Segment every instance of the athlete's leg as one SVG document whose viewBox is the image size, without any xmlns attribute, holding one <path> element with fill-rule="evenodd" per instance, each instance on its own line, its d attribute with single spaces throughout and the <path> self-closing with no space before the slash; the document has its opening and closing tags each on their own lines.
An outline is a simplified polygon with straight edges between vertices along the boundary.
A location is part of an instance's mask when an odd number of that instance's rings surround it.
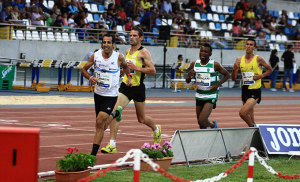
<svg viewBox="0 0 300 182">
<path fill-rule="evenodd" d="M 199 117 L 201 112 L 203 108 L 203 106 L 197 106 L 196 104 L 196 110 L 197 120 L 200 130 L 201 128 L 201 123 L 199 123 Z"/>
<path fill-rule="evenodd" d="M 156 126 L 152 118 L 148 116 L 145 115 L 145 102 L 138 102 L 134 101 L 135 106 L 136 110 L 136 113 L 138 121 L 139 122 L 146 125 L 152 129 L 152 131 L 155 131 L 156 130 Z"/>
<path fill-rule="evenodd" d="M 119 126 L 118 121 L 117 123 L 115 118 L 114 120 L 113 118 L 110 114 L 109 120 L 111 120 L 110 125 L 110 139 L 112 140 L 116 140 L 117 134 L 117 133 Z M 121 106 L 124 110 L 125 108 L 129 103 L 130 101 L 125 95 L 121 93 L 119 93 L 116 105 L 115 106 L 113 111 L 115 111 L 116 110 L 118 106 Z"/>
<path fill-rule="evenodd" d="M 101 142 L 103 138 L 104 134 L 104 132 L 107 128 L 109 124 L 107 119 L 110 116 L 106 113 L 101 111 L 101 113 L 100 111 L 96 119 L 96 121 L 95 128 L 96 126 L 96 132 L 94 136 L 94 144 L 96 144 L 100 145 Z"/>
<path fill-rule="evenodd" d="M 198 117 L 198 123 L 200 127 L 200 129 L 206 129 L 208 127 L 213 127 L 213 125 L 210 121 L 209 123 L 208 117 L 209 117 L 211 113 L 213 108 L 213 104 L 208 102 L 206 102 L 203 106 L 201 111 Z"/>
<path fill-rule="evenodd" d="M 254 120 L 251 119 L 254 119 L 254 107 L 256 104 L 258 99 L 250 98 L 244 103 L 243 104 L 243 105 L 239 112 L 240 117 L 247 123 L 249 127 L 252 127 L 254 123 Z"/>
</svg>

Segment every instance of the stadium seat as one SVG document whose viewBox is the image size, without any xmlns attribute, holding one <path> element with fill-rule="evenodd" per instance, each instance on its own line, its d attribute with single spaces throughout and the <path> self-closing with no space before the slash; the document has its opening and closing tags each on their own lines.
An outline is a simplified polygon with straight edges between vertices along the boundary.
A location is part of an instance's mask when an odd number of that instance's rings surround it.
<svg viewBox="0 0 300 182">
<path fill-rule="evenodd" d="M 275 48 L 273 44 L 271 43 L 269 43 L 269 46 L 270 50 L 274 50 Z"/>
<path fill-rule="evenodd" d="M 90 4 L 85 4 L 85 8 L 89 11 L 87 12 L 92 12 L 92 10 Z"/>
<path fill-rule="evenodd" d="M 210 22 L 209 25 L 209 29 L 212 30 L 216 30 L 216 28 L 214 22 Z"/>
<path fill-rule="evenodd" d="M 105 9 L 103 5 L 99 4 L 98 6 L 98 10 L 100 13 L 104 13 L 105 11 Z"/>
<path fill-rule="evenodd" d="M 267 12 L 272 15 L 273 17 L 274 15 L 274 11 L 270 10 Z"/>
<path fill-rule="evenodd" d="M 229 14 L 229 7 L 227 6 L 223 6 L 223 13 L 225 14 Z"/>
<path fill-rule="evenodd" d="M 159 29 L 155 27 L 153 28 L 153 32 L 155 35 L 159 35 Z"/>
<path fill-rule="evenodd" d="M 201 20 L 203 21 L 207 21 L 207 17 L 206 13 L 201 13 Z"/>
<path fill-rule="evenodd" d="M 56 39 L 55 40 L 55 36 L 54 32 L 51 31 L 47 33 L 47 40 L 50 41 L 55 41 Z"/>
<path fill-rule="evenodd" d="M 281 37 L 283 42 L 289 41 L 287 39 L 287 36 L 286 35 L 282 35 Z"/>
<path fill-rule="evenodd" d="M 213 14 L 213 21 L 215 22 L 219 22 L 219 15 L 217 14 Z"/>
<path fill-rule="evenodd" d="M 270 34 L 266 34 L 266 39 L 268 40 L 272 39 L 270 37 Z"/>
<path fill-rule="evenodd" d="M 201 17 L 199 12 L 195 12 L 194 17 L 195 20 L 201 20 Z"/>
<path fill-rule="evenodd" d="M 56 35 L 56 41 L 63 41 L 62 34 L 59 32 L 57 32 Z"/>
<path fill-rule="evenodd" d="M 154 45 L 151 37 L 146 37 L 146 42 L 150 44 L 150 45 Z"/>
<path fill-rule="evenodd" d="M 77 37 L 75 33 L 71 33 L 70 36 L 71 43 L 72 42 L 78 42 L 78 41 Z"/>
<path fill-rule="evenodd" d="M 198 29 L 198 27 L 196 21 L 191 21 L 191 28 Z"/>
<path fill-rule="evenodd" d="M 234 14 L 234 9 L 231 5 L 229 8 L 229 12 L 230 14 Z"/>
<path fill-rule="evenodd" d="M 93 17 L 91 13 L 88 13 L 88 17 L 87 18 L 88 22 L 93 22 L 94 21 Z"/>
<path fill-rule="evenodd" d="M 216 13 L 217 12 L 217 8 L 216 5 L 211 5 L 211 9 L 213 13 Z"/>
<path fill-rule="evenodd" d="M 213 15 L 210 13 L 208 13 L 207 16 L 207 21 L 212 21 L 213 19 Z"/>
<path fill-rule="evenodd" d="M 41 40 L 45 41 L 46 39 L 47 41 L 47 35 L 45 31 L 41 32 Z"/>
<path fill-rule="evenodd" d="M 279 34 L 276 35 L 276 40 L 277 42 L 281 42 L 282 40 L 281 35 Z"/>
<path fill-rule="evenodd" d="M 231 31 L 232 29 L 232 24 L 230 23 L 228 23 L 227 28 L 228 31 Z"/>
<path fill-rule="evenodd" d="M 290 19 L 294 19 L 295 17 L 294 18 L 294 13 L 290 11 L 288 13 L 288 18 Z"/>
<path fill-rule="evenodd" d="M 41 40 L 39 34 L 39 32 L 37 31 L 32 31 L 32 40 Z"/>
<path fill-rule="evenodd" d="M 53 2 L 55 1 L 49 0 L 48 2 L 48 6 L 46 6 L 50 9 L 52 9 L 55 3 Z"/>
<path fill-rule="evenodd" d="M 218 5 L 217 8 L 217 13 L 223 13 L 223 9 L 221 5 Z"/>
<path fill-rule="evenodd" d="M 94 21 L 99 21 L 100 15 L 96 13 L 97 14 L 93 14 L 93 17 Z"/>
<path fill-rule="evenodd" d="M 224 14 L 220 14 L 219 16 L 219 20 L 220 22 L 224 22 L 225 21 L 225 17 Z"/>
<path fill-rule="evenodd" d="M 116 28 L 116 29 L 118 32 L 118 34 L 123 34 L 124 32 L 123 27 L 121 25 L 117 25 Z"/>
<path fill-rule="evenodd" d="M 296 20 L 292 20 L 292 24 L 291 22 L 292 26 L 296 26 L 297 22 Z"/>
<path fill-rule="evenodd" d="M 299 17 L 299 16 L 298 12 L 294 12 L 294 16 L 297 20 Z"/>
<path fill-rule="evenodd" d="M 287 27 L 284 28 L 284 32 L 286 35 L 290 35 L 291 33 L 290 29 Z"/>
<path fill-rule="evenodd" d="M 168 19 L 167 23 L 169 23 L 167 24 L 171 26 L 173 22 L 173 20 L 172 19 Z"/>
<path fill-rule="evenodd" d="M 25 38 L 22 30 L 17 30 L 16 33 L 16 38 L 19 39 L 24 40 Z"/>
<path fill-rule="evenodd" d="M 274 45 L 276 50 L 279 51 L 280 51 L 280 49 L 279 44 L 276 44 Z"/>
<path fill-rule="evenodd" d="M 94 13 L 98 12 L 98 9 L 97 4 L 91 4 L 91 12 L 95 12 Z"/>
<path fill-rule="evenodd" d="M 216 30 L 221 31 L 221 25 L 218 21 L 215 26 Z"/>
<path fill-rule="evenodd" d="M 271 34 L 271 39 L 270 37 L 271 42 L 275 42 L 276 40 L 276 36 L 273 34 Z"/>
<path fill-rule="evenodd" d="M 63 32 L 62 35 L 62 40 L 65 41 L 70 41 L 70 38 L 68 33 L 67 32 Z"/>
<path fill-rule="evenodd" d="M 200 33 L 200 36 L 203 37 L 207 37 L 206 31 L 202 30 Z"/>
<path fill-rule="evenodd" d="M 284 44 L 280 44 L 279 46 L 281 51 L 285 51 L 285 47 Z"/>
<path fill-rule="evenodd" d="M 232 38 L 232 37 L 229 32 L 225 32 L 224 37 L 226 40 L 231 40 Z"/>
<path fill-rule="evenodd" d="M 276 19 L 277 17 L 278 19 L 279 15 L 278 11 L 274 10 L 273 15 Z"/>
<path fill-rule="evenodd" d="M 162 24 L 163 26 L 167 25 L 167 19 L 162 19 Z"/>
<path fill-rule="evenodd" d="M 28 29 L 25 34 L 26 41 L 27 40 L 32 40 L 32 36 L 30 31 Z"/>
<path fill-rule="evenodd" d="M 157 18 L 156 19 L 156 26 L 161 26 L 162 24 L 162 23 L 161 19 Z"/>
<path fill-rule="evenodd" d="M 206 33 L 207 37 L 212 38 L 213 36 L 212 37 L 212 32 L 211 31 L 207 31 Z"/>
<path fill-rule="evenodd" d="M 222 23 L 221 25 L 221 29 L 227 31 L 227 24 L 226 23 Z"/>
</svg>

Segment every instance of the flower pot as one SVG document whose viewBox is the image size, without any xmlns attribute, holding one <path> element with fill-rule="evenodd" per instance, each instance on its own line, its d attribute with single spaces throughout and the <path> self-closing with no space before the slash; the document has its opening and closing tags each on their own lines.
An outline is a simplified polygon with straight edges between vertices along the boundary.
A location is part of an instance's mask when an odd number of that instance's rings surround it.
<svg viewBox="0 0 300 182">
<path fill-rule="evenodd" d="M 164 158 L 159 158 L 155 160 L 151 158 L 150 159 L 155 163 L 161 166 L 159 167 L 161 168 L 165 170 L 166 170 L 170 167 L 172 160 L 175 157 L 166 157 Z M 146 163 L 143 161 L 141 161 L 141 167 L 140 171 L 147 172 L 154 171 L 151 166 Z"/>
<path fill-rule="evenodd" d="M 90 169 L 86 169 L 88 170 L 73 172 L 56 171 L 55 170 L 56 180 L 58 182 L 77 182 L 78 179 L 84 178 L 89 176 L 90 174 Z"/>
</svg>

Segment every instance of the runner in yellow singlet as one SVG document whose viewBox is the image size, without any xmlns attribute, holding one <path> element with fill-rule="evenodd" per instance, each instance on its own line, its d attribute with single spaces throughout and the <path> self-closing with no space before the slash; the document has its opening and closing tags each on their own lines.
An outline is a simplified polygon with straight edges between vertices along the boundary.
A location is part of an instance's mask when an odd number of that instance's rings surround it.
<svg viewBox="0 0 300 182">
<path fill-rule="evenodd" d="M 239 112 L 240 117 L 247 123 L 249 127 L 255 127 L 254 112 L 254 106 L 258 103 L 259 105 L 261 98 L 261 79 L 271 74 L 272 72 L 272 67 L 260 56 L 256 55 L 253 53 L 256 48 L 256 43 L 254 39 L 247 39 L 245 47 L 247 53 L 243 56 L 237 58 L 233 66 L 233 70 L 231 76 L 233 81 L 235 81 L 237 77 L 239 70 L 241 70 L 242 78 L 242 99 L 243 105 Z M 262 66 L 266 68 L 266 70 L 263 74 L 263 70 Z"/>
<path fill-rule="evenodd" d="M 130 74 L 124 76 L 123 81 L 120 87 L 117 102 L 114 110 L 117 110 L 112 113 L 113 118 L 117 120 L 113 120 L 110 125 L 110 141 L 107 146 L 101 149 L 101 153 L 116 153 L 116 140 L 118 128 L 118 124 L 116 121 L 121 121 L 121 112 L 129 103 L 132 99 L 134 102 L 138 122 L 144 124 L 149 127 L 153 131 L 154 143 L 161 143 L 161 126 L 154 123 L 153 119 L 145 114 L 145 86 L 143 82 L 144 80 L 145 74 L 152 75 L 156 75 L 156 70 L 152 61 L 150 53 L 147 49 L 141 46 L 141 43 L 144 38 L 143 30 L 139 27 L 136 26 L 131 29 L 130 36 L 130 40 L 131 48 L 126 51 L 126 57 L 125 59 L 129 68 L 130 68 L 131 72 Z M 128 77 L 131 77 L 132 86 L 127 86 L 126 84 Z"/>
</svg>

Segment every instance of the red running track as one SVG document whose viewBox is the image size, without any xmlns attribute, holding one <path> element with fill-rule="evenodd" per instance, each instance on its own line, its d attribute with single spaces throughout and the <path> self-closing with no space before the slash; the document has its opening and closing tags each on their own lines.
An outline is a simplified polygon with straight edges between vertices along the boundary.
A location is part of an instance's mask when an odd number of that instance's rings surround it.
<svg viewBox="0 0 300 182">
<path fill-rule="evenodd" d="M 95 116 L 94 107 L 84 107 L 52 108 L 0 108 L 0 126 L 27 127 L 41 127 L 40 142 L 39 172 L 51 171 L 56 169 L 56 161 L 65 155 L 67 147 L 77 147 L 79 151 L 89 153 L 91 150 L 94 132 Z M 134 107 L 128 106 L 123 113 L 123 119 L 120 125 L 117 142 L 118 154 L 103 154 L 99 152 L 97 156 L 98 160 L 97 165 L 111 163 L 123 156 L 129 149 L 136 148 L 140 148 L 144 142 L 153 142 L 152 131 L 147 127 L 137 122 Z M 157 123 L 162 125 L 162 135 L 163 141 L 170 141 L 175 130 L 192 129 L 199 129 L 196 121 L 195 106 L 147 106 L 147 115 L 152 116 Z M 255 119 L 257 124 L 299 124 L 299 116 L 300 104 L 289 104 L 285 105 L 257 105 L 255 111 Z M 247 126 L 240 118 L 238 114 L 240 105 L 222 106 L 219 105 L 212 113 L 210 119 L 218 121 L 218 128 L 246 127 Z M 109 131 L 106 131 L 101 147 L 105 146 L 109 141 Z M 291 100 L 288 98 L 279 97 L 273 98 L 264 96 L 264 100 Z M 240 97 L 227 97 L 220 100 L 238 100 Z M 193 100 L 189 98 L 175 99 L 178 100 Z M 167 98 L 159 98 L 159 100 L 170 100 Z M 158 98 L 147 98 L 153 100 L 158 100 Z M 293 100 L 300 100 L 300 98 L 293 98 Z"/>
</svg>

